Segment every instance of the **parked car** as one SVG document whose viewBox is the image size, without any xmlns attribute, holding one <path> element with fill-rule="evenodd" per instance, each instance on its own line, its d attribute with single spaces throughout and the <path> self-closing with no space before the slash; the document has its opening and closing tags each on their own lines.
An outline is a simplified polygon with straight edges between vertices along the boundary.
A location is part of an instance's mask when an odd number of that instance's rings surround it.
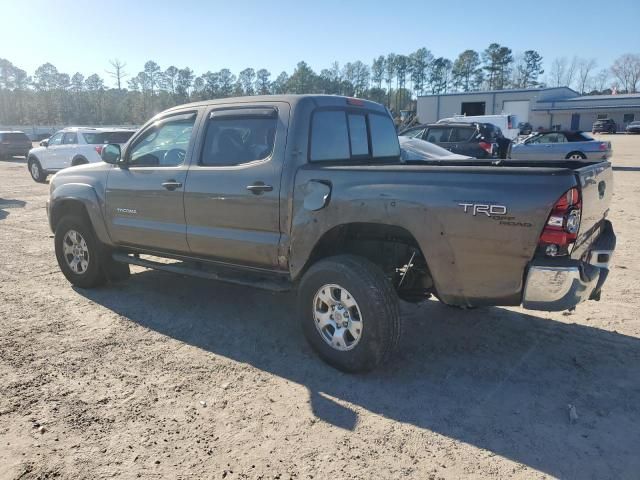
<svg viewBox="0 0 640 480">
<path fill-rule="evenodd" d="M 15 156 L 21 156 L 26 157 L 28 152 L 32 148 L 32 143 L 26 134 L 20 131 L 0 131 L 0 159 Z"/>
<path fill-rule="evenodd" d="M 467 123 L 490 124 L 500 129 L 504 137 L 513 140 L 517 138 L 519 134 L 519 130 L 517 126 L 517 116 L 510 114 L 498 114 L 494 115 L 477 115 L 473 116 L 463 115 L 456 115 L 452 117 L 442 119 L 437 121 L 437 123 Z"/>
<path fill-rule="evenodd" d="M 617 125 L 613 119 L 608 118 L 608 119 L 597 120 L 597 121 L 593 123 L 592 129 L 592 133 L 606 133 L 615 134 L 617 131 Z"/>
<path fill-rule="evenodd" d="M 455 154 L 436 145 L 420 139 L 402 136 L 398 136 L 401 152 L 401 161 L 405 163 L 410 162 L 418 162 L 428 160 L 468 160 L 473 157 Z"/>
<path fill-rule="evenodd" d="M 419 125 L 400 132 L 400 136 L 422 139 L 439 146 L 453 153 L 478 158 L 506 158 L 511 141 L 504 137 L 499 127 L 489 123 L 462 123 L 444 122 L 440 123 Z"/>
<path fill-rule="evenodd" d="M 52 178 L 47 209 L 59 267 L 68 280 L 81 289 L 128 278 L 130 264 L 277 291 L 296 289 L 297 319 L 312 348 L 332 366 L 350 372 L 367 371 L 384 362 L 400 343 L 399 297 L 416 302 L 433 295 L 446 304 L 465 307 L 485 305 L 518 305 L 537 310 L 566 310 L 587 299 L 598 299 L 616 241 L 612 226 L 605 218 L 612 195 L 612 168 L 608 162 L 549 162 L 542 167 L 537 162 L 437 160 L 402 164 L 394 123 L 383 105 L 360 99 L 319 95 L 273 96 L 214 99 L 176 107 L 155 116 L 124 146 L 109 144 L 101 151 L 104 163 L 64 169 Z M 153 260 L 143 254 L 166 258 Z"/>
<path fill-rule="evenodd" d="M 69 127 L 57 132 L 48 139 L 42 140 L 39 147 L 31 149 L 28 154 L 28 169 L 34 181 L 43 183 L 49 175 L 67 167 L 102 161 L 100 155 L 104 145 L 110 143 L 125 144 L 131 136 L 135 133 L 135 129 L 114 129 Z"/>
<path fill-rule="evenodd" d="M 625 129 L 626 133 L 632 133 L 636 134 L 640 133 L 640 121 L 634 121 L 629 123 Z"/>
<path fill-rule="evenodd" d="M 534 132 L 533 131 L 533 127 L 530 123 L 526 122 L 522 122 L 518 123 L 519 135 L 529 135 Z"/>
<path fill-rule="evenodd" d="M 612 156 L 611 142 L 596 140 L 583 132 L 565 131 L 551 131 L 547 132 L 539 132 L 528 137 L 521 142 L 512 144 L 509 156 L 513 160 L 561 160 L 565 159 L 576 160 L 606 160 Z"/>
</svg>

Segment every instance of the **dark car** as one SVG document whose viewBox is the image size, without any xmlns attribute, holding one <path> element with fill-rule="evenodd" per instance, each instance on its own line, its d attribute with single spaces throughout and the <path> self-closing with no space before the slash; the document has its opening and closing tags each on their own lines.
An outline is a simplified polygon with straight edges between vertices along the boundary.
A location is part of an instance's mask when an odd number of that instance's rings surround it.
<svg viewBox="0 0 640 480">
<path fill-rule="evenodd" d="M 15 156 L 22 156 L 26 157 L 29 151 L 32 147 L 31 141 L 26 134 L 20 131 L 0 131 L 0 159 L 3 158 Z"/>
<path fill-rule="evenodd" d="M 530 123 L 526 122 L 521 122 L 518 124 L 519 134 L 522 135 L 530 135 L 533 131 L 533 127 Z"/>
<path fill-rule="evenodd" d="M 613 134 L 617 132 L 617 125 L 613 119 L 608 118 L 606 119 L 598 120 L 593 123 L 592 129 L 592 133 L 609 133 Z"/>
<path fill-rule="evenodd" d="M 499 127 L 488 123 L 452 123 L 423 124 L 403 131 L 398 135 L 426 140 L 456 154 L 483 159 L 484 158 L 506 158 L 511 141 L 505 137 Z"/>
<path fill-rule="evenodd" d="M 640 121 L 634 121 L 630 123 L 629 123 L 626 128 L 626 133 L 640 134 Z"/>
</svg>

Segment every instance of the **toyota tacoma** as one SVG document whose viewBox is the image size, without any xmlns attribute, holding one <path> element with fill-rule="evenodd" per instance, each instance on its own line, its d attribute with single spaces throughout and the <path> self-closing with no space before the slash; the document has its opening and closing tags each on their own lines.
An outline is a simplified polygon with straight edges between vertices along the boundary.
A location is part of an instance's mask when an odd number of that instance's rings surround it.
<svg viewBox="0 0 640 480">
<path fill-rule="evenodd" d="M 77 287 L 90 288 L 129 277 L 129 264 L 278 291 L 297 289 L 298 320 L 311 346 L 328 364 L 351 373 L 369 370 L 385 361 L 399 344 L 401 325 L 398 300 L 417 302 L 433 296 L 447 305 L 468 308 L 486 305 L 516 306 L 551 311 L 571 309 L 586 299 L 598 300 L 616 242 L 611 223 L 606 219 L 612 194 L 612 169 L 608 161 L 531 161 L 448 159 L 402 161 L 393 122 L 384 106 L 366 100 L 324 95 L 290 95 L 218 99 L 179 106 L 156 115 L 122 147 L 113 143 L 102 148 L 102 162 L 68 168 L 52 177 L 47 208 L 58 263 L 65 277 Z"/>
</svg>

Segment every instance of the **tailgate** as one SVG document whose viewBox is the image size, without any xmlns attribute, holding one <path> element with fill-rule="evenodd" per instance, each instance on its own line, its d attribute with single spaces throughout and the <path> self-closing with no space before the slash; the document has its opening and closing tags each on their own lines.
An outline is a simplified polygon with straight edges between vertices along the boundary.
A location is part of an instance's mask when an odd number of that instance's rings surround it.
<svg viewBox="0 0 640 480">
<path fill-rule="evenodd" d="M 602 162 L 596 164 L 583 167 L 576 170 L 577 179 L 581 190 L 582 214 L 579 233 L 571 256 L 576 259 L 582 257 L 598 236 L 603 224 L 603 220 L 608 214 L 613 191 L 613 178 L 611 162 Z"/>
</svg>

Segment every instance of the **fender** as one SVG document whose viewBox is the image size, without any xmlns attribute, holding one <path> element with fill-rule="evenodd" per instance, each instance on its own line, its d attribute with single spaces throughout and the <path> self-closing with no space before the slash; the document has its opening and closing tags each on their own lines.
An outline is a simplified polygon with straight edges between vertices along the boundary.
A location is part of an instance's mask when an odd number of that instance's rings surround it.
<svg viewBox="0 0 640 480">
<path fill-rule="evenodd" d="M 64 203 L 68 201 L 79 202 L 84 206 L 88 215 L 95 233 L 100 241 L 106 244 L 112 244 L 106 225 L 98 197 L 97 193 L 91 185 L 79 183 L 70 183 L 61 185 L 51 192 L 48 211 L 50 226 L 53 232 L 55 230 L 53 222 L 59 215 L 58 209 L 64 207 Z"/>
</svg>

